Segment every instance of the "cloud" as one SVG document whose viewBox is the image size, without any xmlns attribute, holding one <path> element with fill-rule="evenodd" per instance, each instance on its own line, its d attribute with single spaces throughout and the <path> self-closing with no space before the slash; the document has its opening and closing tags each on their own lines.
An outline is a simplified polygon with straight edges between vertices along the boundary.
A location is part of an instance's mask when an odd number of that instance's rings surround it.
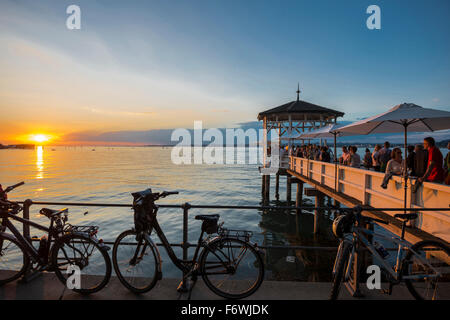
<svg viewBox="0 0 450 320">
<path fill-rule="evenodd" d="M 81 108 L 95 114 L 109 115 L 116 116 L 147 116 L 154 115 L 157 113 L 153 111 L 140 111 L 142 112 L 136 111 L 137 112 L 131 111 L 120 111 L 103 109 L 86 107 Z"/>
</svg>

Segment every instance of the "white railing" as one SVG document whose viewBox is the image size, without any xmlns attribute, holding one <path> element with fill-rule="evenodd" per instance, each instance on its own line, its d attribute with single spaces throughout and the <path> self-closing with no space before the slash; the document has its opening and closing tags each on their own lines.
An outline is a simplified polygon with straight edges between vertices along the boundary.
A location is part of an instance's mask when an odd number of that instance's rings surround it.
<svg viewBox="0 0 450 320">
<path fill-rule="evenodd" d="M 383 173 L 340 165 L 336 166 L 332 163 L 311 160 L 295 157 L 290 157 L 290 170 L 298 173 L 306 177 L 315 182 L 328 187 L 358 200 L 363 204 L 378 208 L 403 208 L 404 204 L 404 185 L 403 178 L 399 176 L 393 176 L 388 184 L 387 189 L 383 189 L 381 186 L 384 175 Z M 414 194 L 411 189 L 411 180 L 409 180 L 407 192 L 407 207 L 414 208 L 448 208 L 450 203 L 450 186 L 428 182 L 424 182 Z M 415 222 L 415 227 L 419 228 L 435 236 L 450 242 L 450 212 L 446 211 L 425 211 L 419 213 L 419 217 Z M 388 211 L 387 214 L 392 215 L 399 212 Z"/>
</svg>

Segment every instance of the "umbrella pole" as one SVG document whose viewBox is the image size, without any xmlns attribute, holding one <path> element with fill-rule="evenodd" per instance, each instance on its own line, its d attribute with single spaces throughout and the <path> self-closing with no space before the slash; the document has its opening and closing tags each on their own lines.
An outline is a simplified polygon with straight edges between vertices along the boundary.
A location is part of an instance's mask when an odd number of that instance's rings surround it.
<svg viewBox="0 0 450 320">
<path fill-rule="evenodd" d="M 406 215 L 407 209 L 407 184 L 408 176 L 407 169 L 408 171 L 407 164 L 407 160 L 406 162 L 407 156 L 407 128 L 408 124 L 406 123 L 403 124 L 404 128 L 404 152 L 405 156 L 404 163 L 404 212 Z"/>
<path fill-rule="evenodd" d="M 337 155 L 336 150 L 337 152 L 336 139 L 337 141 L 336 137 L 337 133 L 333 133 L 334 137 L 334 157 L 335 173 L 335 190 L 337 193 Z"/>
</svg>

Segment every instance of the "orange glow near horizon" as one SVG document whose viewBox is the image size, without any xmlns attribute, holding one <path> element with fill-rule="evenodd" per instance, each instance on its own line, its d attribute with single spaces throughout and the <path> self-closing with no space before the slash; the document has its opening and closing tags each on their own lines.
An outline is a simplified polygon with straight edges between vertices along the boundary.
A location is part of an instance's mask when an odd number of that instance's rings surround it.
<svg viewBox="0 0 450 320">
<path fill-rule="evenodd" d="M 50 137 L 48 135 L 42 134 L 35 134 L 30 136 L 30 140 L 40 143 L 42 143 L 46 142 L 50 140 Z"/>
<path fill-rule="evenodd" d="M 58 139 L 55 135 L 48 133 L 44 133 L 40 132 L 38 133 L 34 133 L 21 135 L 16 138 L 16 140 L 22 143 L 33 143 L 37 145 L 42 145 L 50 143 L 48 142 L 53 142 Z"/>
</svg>

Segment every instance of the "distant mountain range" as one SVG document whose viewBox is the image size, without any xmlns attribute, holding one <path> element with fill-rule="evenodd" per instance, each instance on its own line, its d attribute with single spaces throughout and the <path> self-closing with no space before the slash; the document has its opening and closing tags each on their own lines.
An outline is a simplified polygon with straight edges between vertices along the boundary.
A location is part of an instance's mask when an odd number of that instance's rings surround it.
<svg viewBox="0 0 450 320">
<path fill-rule="evenodd" d="M 81 132 L 69 134 L 64 137 L 63 141 L 76 141 L 86 143 L 92 143 L 101 144 L 101 142 L 108 144 L 118 143 L 123 144 L 129 143 L 132 144 L 157 145 L 174 145 L 178 143 L 177 141 L 171 141 L 171 136 L 174 129 L 154 129 L 156 130 L 134 131 L 119 131 L 99 133 L 91 132 Z M 388 133 L 386 134 L 377 134 L 343 137 L 338 139 L 338 144 L 347 144 L 352 143 L 360 145 L 371 144 L 381 144 L 385 141 L 389 141 L 392 144 L 403 144 L 403 133 Z M 408 134 L 408 143 L 414 144 L 422 142 L 424 137 L 431 136 L 444 147 L 450 138 L 450 130 L 444 130 L 442 131 L 421 133 L 419 132 L 412 132 Z M 251 128 L 257 130 L 262 129 L 262 123 L 257 121 L 239 123 L 234 127 L 246 130 Z M 226 128 L 218 128 L 222 133 L 225 139 Z M 333 139 L 326 139 L 328 144 L 333 144 Z M 338 124 L 349 124 L 349 121 L 343 121 Z M 192 137 L 193 135 L 193 129 L 188 129 Z M 206 141 L 202 144 L 209 145 L 210 141 Z M 254 144 L 253 140 L 250 144 Z M 246 144 L 250 143 L 247 140 Z"/>
</svg>

